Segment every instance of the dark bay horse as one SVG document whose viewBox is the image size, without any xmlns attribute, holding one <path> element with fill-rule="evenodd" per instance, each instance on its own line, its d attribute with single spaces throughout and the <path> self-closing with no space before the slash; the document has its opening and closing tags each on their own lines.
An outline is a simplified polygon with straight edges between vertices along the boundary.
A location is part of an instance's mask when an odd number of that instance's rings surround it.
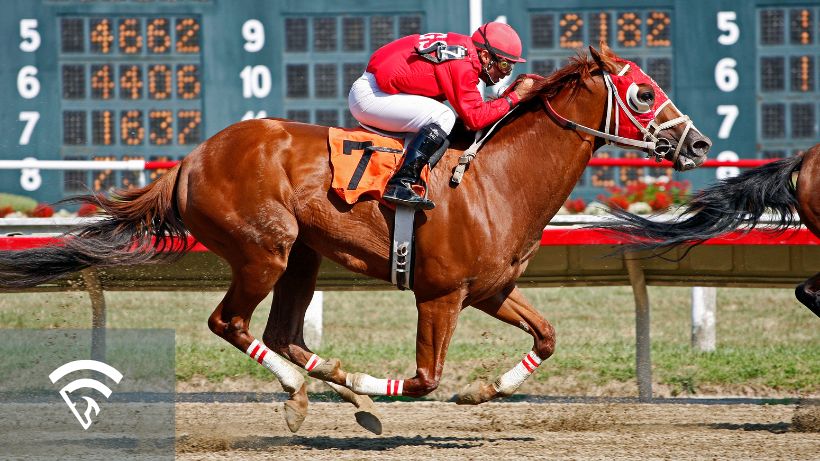
<svg viewBox="0 0 820 461">
<path fill-rule="evenodd" d="M 348 206 L 332 191 L 326 127 L 274 119 L 250 120 L 234 124 L 208 139 L 160 179 L 145 188 L 118 192 L 111 198 L 82 196 L 78 201 L 99 204 L 109 216 L 103 221 L 86 225 L 58 246 L 0 254 L 0 286 L 32 286 L 84 268 L 140 263 L 184 253 L 186 231 L 230 264 L 233 283 L 207 322 L 211 330 L 273 372 L 291 396 L 285 405 L 287 425 L 295 431 L 308 412 L 304 379 L 295 364 L 328 383 L 359 408 L 365 426 L 377 433 L 380 429 L 368 395 L 424 396 L 436 388 L 441 377 L 447 349 L 461 310 L 470 305 L 533 336 L 534 345 L 521 362 L 493 383 L 476 382 L 456 399 L 461 403 L 479 403 L 514 392 L 542 361 L 554 354 L 555 330 L 524 297 L 515 282 L 539 247 L 542 230 L 565 201 L 595 150 L 607 140 L 626 143 L 671 160 L 679 171 L 696 167 L 703 162 L 711 144 L 634 63 L 622 60 L 605 48 L 600 52 L 590 47 L 591 57 L 581 54 L 553 75 L 536 80 L 540 96 L 519 105 L 495 130 L 457 188 L 450 185 L 450 173 L 473 138 L 472 133 L 455 134 L 451 148 L 431 174 L 429 185 L 438 207 L 417 215 L 414 290 L 418 311 L 415 376 L 405 379 L 380 379 L 361 373 L 345 373 L 337 359 L 323 360 L 307 348 L 302 337 L 303 317 L 313 294 L 321 259 L 326 257 L 358 273 L 388 281 L 393 211 L 373 199 Z M 273 289 L 273 306 L 260 343 L 249 331 L 250 321 L 256 305 Z"/>
<path fill-rule="evenodd" d="M 724 179 L 700 192 L 684 205 L 685 213 L 678 219 L 668 222 L 659 222 L 646 219 L 621 210 L 613 210 L 616 221 L 606 226 L 610 230 L 622 233 L 629 238 L 636 236 L 648 239 L 639 241 L 633 239 L 633 248 L 654 251 L 669 249 L 679 245 L 692 245 L 737 229 L 749 230 L 760 224 L 761 217 L 767 212 L 773 212 L 778 221 L 772 226 L 763 228 L 774 233 L 783 232 L 802 223 L 816 236 L 820 237 L 820 143 L 804 153 L 745 171 L 735 177 Z M 820 318 L 820 272 L 796 287 L 796 298 Z M 795 210 L 801 221 L 793 218 Z M 793 175 L 797 175 L 797 182 L 793 181 Z"/>
</svg>

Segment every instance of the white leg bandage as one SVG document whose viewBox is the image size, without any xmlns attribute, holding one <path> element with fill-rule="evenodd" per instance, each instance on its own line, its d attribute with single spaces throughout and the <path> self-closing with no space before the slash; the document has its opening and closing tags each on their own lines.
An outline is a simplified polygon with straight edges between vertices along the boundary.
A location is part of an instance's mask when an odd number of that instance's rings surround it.
<svg viewBox="0 0 820 461">
<path fill-rule="evenodd" d="M 259 341 L 254 339 L 246 352 L 251 357 L 274 374 L 280 382 L 285 390 L 289 392 L 295 392 L 303 385 L 304 379 L 298 370 L 277 354 L 272 351 Z"/>
<path fill-rule="evenodd" d="M 535 370 L 541 363 L 541 359 L 536 355 L 534 351 L 530 351 L 517 365 L 497 379 L 493 384 L 494 389 L 500 394 L 505 395 L 511 395 Z"/>
<path fill-rule="evenodd" d="M 377 395 L 398 396 L 402 395 L 403 387 L 403 380 L 383 379 L 378 379 L 363 373 L 348 373 L 346 379 L 346 386 L 350 389 L 359 394 L 370 395 Z"/>
<path fill-rule="evenodd" d="M 315 354 L 313 354 L 308 360 L 304 366 L 305 370 L 310 371 L 311 371 L 317 366 L 325 362 L 324 361 L 324 360 L 319 357 Z"/>
<path fill-rule="evenodd" d="M 319 355 L 313 354 L 306 363 L 304 367 L 308 372 L 312 371 L 314 368 L 320 365 L 326 361 L 318 356 Z M 329 381 L 323 381 L 338 393 L 341 394 L 346 391 L 345 387 L 334 383 Z"/>
</svg>

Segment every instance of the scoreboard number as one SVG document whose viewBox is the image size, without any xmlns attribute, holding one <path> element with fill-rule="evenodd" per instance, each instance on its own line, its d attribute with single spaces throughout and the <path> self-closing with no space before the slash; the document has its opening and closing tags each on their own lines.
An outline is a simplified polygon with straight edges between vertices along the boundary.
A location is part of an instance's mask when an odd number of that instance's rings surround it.
<svg viewBox="0 0 820 461">
<path fill-rule="evenodd" d="M 270 70 L 267 66 L 261 65 L 249 66 L 243 68 L 239 75 L 242 81 L 242 93 L 244 99 L 259 98 L 265 98 L 270 94 L 272 83 Z M 261 51 L 265 44 L 265 29 L 263 23 L 257 19 L 249 19 L 243 23 L 241 30 L 242 37 L 245 41 L 243 47 L 246 52 L 251 53 L 255 53 Z M 241 118 L 242 121 L 257 118 L 262 118 L 267 117 L 267 112 L 263 110 L 256 111 L 252 109 L 246 111 Z"/>
<path fill-rule="evenodd" d="M 740 28 L 735 22 L 737 17 L 735 11 L 721 11 L 717 13 L 717 29 L 725 33 L 718 36 L 718 42 L 722 45 L 728 46 L 736 43 L 740 36 Z"/>
<path fill-rule="evenodd" d="M 256 98 L 266 98 L 270 92 L 272 81 L 270 71 L 267 66 L 261 65 L 252 66 L 248 65 L 240 73 L 243 85 L 243 96 L 245 99 Z"/>
<path fill-rule="evenodd" d="M 28 145 L 35 127 L 40 117 L 39 111 L 21 111 L 19 114 L 19 121 L 25 122 L 25 125 L 21 133 L 18 144 L 21 145 Z"/>
<path fill-rule="evenodd" d="M 727 57 L 719 60 L 715 68 L 715 82 L 719 89 L 724 92 L 731 92 L 735 90 L 739 83 L 739 76 L 735 68 L 737 65 L 737 60 Z"/>
<path fill-rule="evenodd" d="M 717 62 L 714 72 L 715 83 L 719 90 L 728 93 L 734 92 L 739 84 L 739 75 L 736 69 L 737 61 L 729 57 L 724 57 Z M 740 36 L 740 29 L 736 22 L 737 16 L 735 11 L 718 11 L 716 17 L 717 28 L 721 33 L 717 39 L 719 44 L 725 46 L 736 45 Z M 717 114 L 724 117 L 718 132 L 718 139 L 729 139 L 735 122 L 739 115 L 739 109 L 737 105 L 718 105 L 716 109 Z M 715 170 L 716 179 L 724 179 L 738 175 L 741 171 L 736 167 L 722 167 Z M 737 153 L 731 150 L 724 150 L 717 155 L 717 161 L 736 161 L 740 158 Z"/>
<path fill-rule="evenodd" d="M 40 83 L 36 76 L 39 70 L 34 66 L 30 65 L 27 65 L 22 67 L 18 73 L 17 80 L 17 88 L 20 96 L 26 99 L 33 99 L 39 94 L 40 88 Z"/>
<path fill-rule="evenodd" d="M 266 111 L 264 110 L 263 110 L 256 112 L 252 111 L 254 110 L 250 110 L 245 113 L 241 119 L 241 121 L 242 121 L 259 118 L 265 118 L 268 116 Z"/>
<path fill-rule="evenodd" d="M 259 52 L 264 47 L 265 41 L 265 36 L 264 27 L 260 21 L 256 19 L 249 19 L 242 25 L 242 35 L 245 40 L 245 43 L 243 47 L 246 51 L 252 53 Z"/>
<path fill-rule="evenodd" d="M 39 49 L 41 42 L 41 36 L 38 30 L 38 20 L 28 18 L 20 20 L 19 26 L 21 41 L 19 45 L 20 50 L 27 53 L 31 53 Z M 17 82 L 18 93 L 25 99 L 34 99 L 40 92 L 40 83 L 36 76 L 38 72 L 37 68 L 31 65 L 22 67 L 18 73 Z M 40 113 L 36 111 L 24 111 L 19 112 L 18 121 L 26 122 L 18 140 L 18 145 L 24 146 L 29 144 L 36 125 L 40 118 Z M 21 177 L 21 185 L 25 188 L 35 184 L 36 188 L 27 190 L 36 190 L 40 183 L 32 179 L 35 175 L 39 180 L 39 172 L 35 169 L 33 174 L 31 170 L 23 173 L 25 177 Z"/>
<path fill-rule="evenodd" d="M 723 118 L 718 133 L 718 139 L 727 139 L 731 136 L 731 131 L 737 118 L 739 115 L 739 110 L 737 105 L 717 105 L 717 114 L 725 117 Z"/>
<path fill-rule="evenodd" d="M 19 44 L 20 49 L 25 52 L 33 52 L 37 50 L 41 43 L 41 37 L 37 29 L 38 23 L 37 19 L 20 19 L 20 36 L 23 40 Z"/>
</svg>

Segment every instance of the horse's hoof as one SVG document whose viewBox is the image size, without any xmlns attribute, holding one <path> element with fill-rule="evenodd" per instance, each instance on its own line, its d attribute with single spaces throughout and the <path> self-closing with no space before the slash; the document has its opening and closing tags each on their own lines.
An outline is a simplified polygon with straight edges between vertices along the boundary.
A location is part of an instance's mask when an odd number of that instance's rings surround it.
<svg viewBox="0 0 820 461">
<path fill-rule="evenodd" d="M 382 425 L 379 417 L 375 409 L 375 405 L 370 397 L 366 395 L 361 395 L 357 394 L 348 388 L 334 383 L 326 382 L 326 384 L 336 391 L 342 399 L 354 405 L 359 410 L 355 414 L 356 422 L 365 429 L 377 435 L 382 434 Z"/>
<path fill-rule="evenodd" d="M 317 366 L 307 373 L 310 376 L 328 382 L 345 382 L 346 373 L 341 370 L 341 362 L 337 359 L 328 359 Z"/>
<path fill-rule="evenodd" d="M 284 403 L 285 418 L 287 426 L 292 433 L 297 432 L 307 416 L 308 404 L 308 399 L 306 393 L 306 384 L 303 384 L 299 391 L 291 395 L 290 399 Z"/>
<path fill-rule="evenodd" d="M 475 381 L 469 385 L 460 393 L 453 396 L 452 401 L 460 405 L 475 405 L 486 402 L 497 396 L 497 393 L 492 385 L 486 383 L 481 381 Z"/>
<path fill-rule="evenodd" d="M 376 435 L 382 435 L 382 425 L 378 415 L 375 413 L 374 409 L 361 410 L 356 412 L 355 415 L 356 420 L 359 425 L 370 432 Z"/>
</svg>

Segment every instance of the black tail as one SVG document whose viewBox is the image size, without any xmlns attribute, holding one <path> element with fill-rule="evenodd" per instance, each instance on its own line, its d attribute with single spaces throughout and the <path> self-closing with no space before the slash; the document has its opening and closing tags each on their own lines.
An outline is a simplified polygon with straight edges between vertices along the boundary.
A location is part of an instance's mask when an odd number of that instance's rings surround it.
<svg viewBox="0 0 820 461">
<path fill-rule="evenodd" d="M 186 238 L 187 232 L 176 210 L 176 181 L 181 166 L 177 165 L 156 182 L 140 189 L 119 191 L 110 198 L 92 195 L 73 197 L 65 201 L 75 203 L 91 203 L 102 208 L 107 215 L 104 219 L 81 226 L 66 234 L 59 245 L 16 251 L 0 251 L 0 287 L 7 288 L 31 287 L 89 267 L 104 267 L 139 264 L 154 261 L 178 258 L 190 248 Z"/>
<path fill-rule="evenodd" d="M 791 180 L 792 173 L 800 168 L 803 156 L 794 156 L 748 170 L 735 177 L 725 179 L 703 190 L 683 207 L 685 211 L 678 219 L 666 222 L 653 221 L 619 209 L 611 210 L 614 221 L 600 227 L 624 235 L 630 243 L 625 249 L 640 250 L 670 249 L 681 244 L 696 244 L 737 229 L 749 230 L 758 225 L 763 214 L 768 211 L 774 215 L 776 221 L 774 226 L 765 228 L 773 233 L 780 233 L 797 224 L 794 212 L 797 202 L 794 185 Z"/>
</svg>

